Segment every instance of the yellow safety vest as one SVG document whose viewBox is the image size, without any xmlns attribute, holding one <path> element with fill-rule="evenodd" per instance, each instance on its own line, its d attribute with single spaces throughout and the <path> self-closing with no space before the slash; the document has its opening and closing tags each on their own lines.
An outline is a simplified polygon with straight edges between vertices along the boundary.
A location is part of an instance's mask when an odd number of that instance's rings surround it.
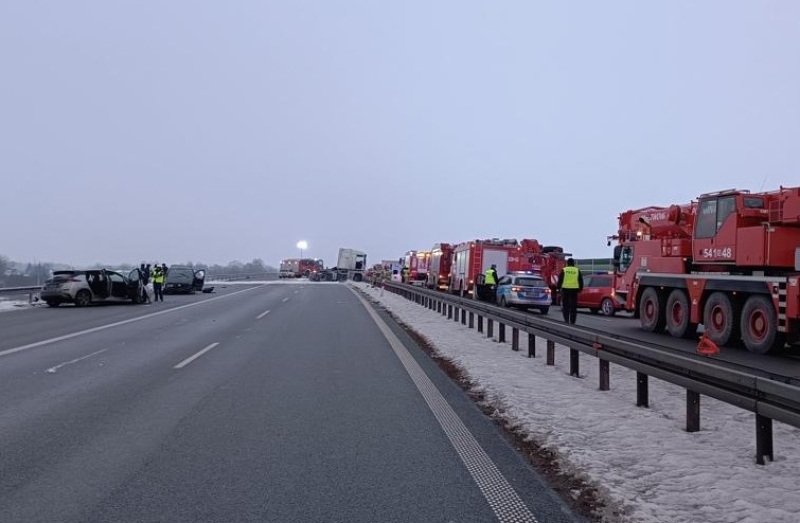
<svg viewBox="0 0 800 523">
<path fill-rule="evenodd" d="M 563 269 L 564 275 L 562 287 L 564 289 L 579 289 L 579 268 L 572 266 L 568 266 Z"/>
<path fill-rule="evenodd" d="M 495 281 L 494 273 L 491 269 L 487 269 L 484 274 L 484 283 L 487 285 L 494 285 L 498 282 Z"/>
<path fill-rule="evenodd" d="M 153 283 L 163 283 L 165 278 L 163 272 L 159 271 L 155 271 L 152 275 Z"/>
</svg>

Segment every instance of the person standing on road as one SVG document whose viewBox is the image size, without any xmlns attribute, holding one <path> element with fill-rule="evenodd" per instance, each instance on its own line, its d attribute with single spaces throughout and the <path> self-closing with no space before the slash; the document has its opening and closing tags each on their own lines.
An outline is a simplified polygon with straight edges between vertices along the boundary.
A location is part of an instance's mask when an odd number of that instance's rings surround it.
<svg viewBox="0 0 800 523">
<path fill-rule="evenodd" d="M 152 274 L 151 273 L 152 278 L 154 294 L 154 301 L 159 301 L 163 302 L 163 286 L 165 279 L 165 274 L 161 266 L 156 264 L 153 269 Z"/>
<path fill-rule="evenodd" d="M 484 284 L 487 285 L 496 286 L 499 279 L 498 274 L 496 268 L 496 264 L 492 264 L 490 268 L 485 271 L 484 276 Z"/>
<path fill-rule="evenodd" d="M 583 279 L 580 269 L 574 266 L 574 258 L 567 258 L 567 265 L 562 271 L 559 276 L 558 287 L 561 292 L 561 307 L 565 323 L 575 324 L 577 317 L 577 302 L 578 294 L 583 288 Z"/>
</svg>

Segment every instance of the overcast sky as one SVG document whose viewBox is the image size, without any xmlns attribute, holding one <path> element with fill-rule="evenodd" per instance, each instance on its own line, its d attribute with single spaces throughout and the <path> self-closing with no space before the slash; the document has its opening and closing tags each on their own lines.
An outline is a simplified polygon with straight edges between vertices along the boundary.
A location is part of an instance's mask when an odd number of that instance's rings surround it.
<svg viewBox="0 0 800 523">
<path fill-rule="evenodd" d="M 529 238 L 562 246 L 579 257 L 607 257 L 606 236 L 614 232 L 618 213 L 631 208 L 686 202 L 704 192 L 736 187 L 767 190 L 800 182 L 800 1 L 779 1 L 453 1 L 141 1 L 137 2 L 4 0 L 0 12 L 0 253 L 18 261 L 46 260 L 76 264 L 152 261 L 222 263 L 259 258 L 270 264 L 299 255 L 296 242 L 307 240 L 306 256 L 323 258 L 330 267 L 340 246 L 365 250 L 371 263 L 400 256 L 407 250 L 486 237 Z"/>
</svg>

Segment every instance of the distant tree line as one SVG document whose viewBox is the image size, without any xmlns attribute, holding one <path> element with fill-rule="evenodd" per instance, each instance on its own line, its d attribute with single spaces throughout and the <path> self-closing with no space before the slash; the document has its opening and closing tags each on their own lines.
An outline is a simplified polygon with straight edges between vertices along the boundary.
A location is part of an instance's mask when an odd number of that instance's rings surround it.
<svg viewBox="0 0 800 523">
<path fill-rule="evenodd" d="M 54 270 L 70 269 L 70 265 L 48 262 L 26 263 L 15 263 L 6 256 L 0 254 L 0 287 L 25 287 L 43 284 L 52 274 Z M 209 276 L 220 275 L 240 275 L 271 273 L 278 273 L 278 268 L 267 265 L 260 259 L 254 259 L 250 262 L 244 263 L 237 260 L 232 261 L 226 265 L 214 264 L 210 265 L 199 262 L 174 263 L 173 265 L 179 265 L 192 266 L 198 269 L 204 269 Z M 130 271 L 139 264 L 125 264 L 111 265 L 98 263 L 89 266 L 79 267 L 89 269 L 106 268 L 123 271 Z"/>
</svg>

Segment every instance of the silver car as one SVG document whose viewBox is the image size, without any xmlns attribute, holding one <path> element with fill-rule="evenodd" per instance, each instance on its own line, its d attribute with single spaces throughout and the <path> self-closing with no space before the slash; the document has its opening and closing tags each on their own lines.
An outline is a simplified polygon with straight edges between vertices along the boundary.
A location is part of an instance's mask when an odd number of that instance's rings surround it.
<svg viewBox="0 0 800 523">
<path fill-rule="evenodd" d="M 55 271 L 52 278 L 47 280 L 40 291 L 40 299 L 52 307 L 56 307 L 64 303 L 72 303 L 80 307 L 87 306 L 93 303 L 110 302 L 123 302 L 142 303 L 144 300 L 142 275 L 139 269 L 134 269 L 126 276 L 118 272 L 105 269 L 96 269 L 92 270 L 69 270 Z"/>
<path fill-rule="evenodd" d="M 547 314 L 552 303 L 551 291 L 543 278 L 537 274 L 528 272 L 512 272 L 502 277 L 498 282 L 496 292 L 496 299 L 498 304 L 503 307 L 517 307 L 525 309 L 534 308 L 538 310 L 543 314 Z"/>
</svg>

